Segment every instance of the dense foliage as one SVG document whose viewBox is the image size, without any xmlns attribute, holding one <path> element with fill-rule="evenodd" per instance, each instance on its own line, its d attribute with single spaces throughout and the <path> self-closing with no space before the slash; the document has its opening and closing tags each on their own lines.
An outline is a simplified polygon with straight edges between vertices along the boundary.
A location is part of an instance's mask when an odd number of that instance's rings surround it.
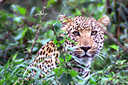
<svg viewBox="0 0 128 85">
<path fill-rule="evenodd" d="M 35 55 L 42 45 L 51 40 L 53 40 L 59 48 L 64 41 L 63 39 L 57 36 L 64 32 L 60 31 L 61 23 L 57 19 L 60 14 L 64 14 L 71 17 L 82 15 L 87 17 L 91 16 L 97 19 L 101 18 L 103 15 L 107 15 L 110 17 L 111 21 L 107 29 L 105 37 L 105 42 L 103 50 L 94 58 L 90 68 L 90 75 L 89 79 L 85 80 L 81 77 L 77 75 L 76 71 L 66 69 L 64 66 L 71 58 L 71 56 L 65 53 L 60 56 L 68 56 L 65 59 L 59 58 L 62 63 L 59 68 L 53 70 L 56 74 L 48 75 L 45 79 L 47 80 L 42 82 L 43 79 L 40 79 L 39 76 L 41 70 L 37 68 L 33 68 L 29 69 L 30 71 L 33 69 L 38 70 L 37 75 L 27 83 L 28 84 L 32 82 L 35 84 L 49 84 L 51 83 L 56 84 L 60 83 L 64 84 L 68 84 L 70 81 L 73 85 L 76 82 L 80 82 L 84 84 L 93 85 L 120 85 L 118 84 L 127 85 L 128 83 L 128 27 L 128 4 L 127 0 L 70 0 L 37 0 L 39 1 L 33 0 L 0 0 L 0 57 L 0 84 L 6 85 L 10 85 L 14 83 L 21 77 L 22 81 L 18 82 L 17 85 L 23 81 L 26 77 L 30 77 L 27 74 L 27 70 L 25 70 L 33 60 Z"/>
</svg>

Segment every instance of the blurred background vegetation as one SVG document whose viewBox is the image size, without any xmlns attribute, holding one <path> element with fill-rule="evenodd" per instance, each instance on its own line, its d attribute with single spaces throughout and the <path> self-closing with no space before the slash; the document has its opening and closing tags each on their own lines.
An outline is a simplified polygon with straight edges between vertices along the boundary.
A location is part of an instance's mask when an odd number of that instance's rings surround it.
<svg viewBox="0 0 128 85">
<path fill-rule="evenodd" d="M 64 15 L 73 17 L 78 16 L 82 16 L 93 17 L 96 19 L 98 19 L 105 15 L 109 16 L 111 20 L 110 24 L 108 26 L 107 30 L 109 34 L 105 34 L 105 42 L 103 50 L 94 58 L 90 68 L 91 72 L 91 78 L 85 83 L 87 84 L 94 85 L 92 84 L 99 85 L 103 85 L 107 84 L 114 85 L 118 85 L 122 84 L 123 85 L 127 85 L 128 83 L 128 52 L 126 52 L 128 47 L 128 1 L 126 0 L 37 0 L 0 0 L 0 79 L 0 83 L 8 85 L 14 83 L 19 76 L 17 76 L 17 72 L 15 72 L 19 69 L 18 64 L 22 65 L 25 61 L 23 60 L 28 60 L 35 56 L 40 47 L 47 42 L 54 39 L 55 37 L 54 33 L 51 29 L 51 25 L 54 25 L 54 27 L 58 32 L 59 30 L 60 24 L 56 24 L 57 18 L 59 14 L 64 14 Z M 118 42 L 122 45 L 121 47 Z M 45 9 L 42 8 L 45 6 Z"/>
</svg>

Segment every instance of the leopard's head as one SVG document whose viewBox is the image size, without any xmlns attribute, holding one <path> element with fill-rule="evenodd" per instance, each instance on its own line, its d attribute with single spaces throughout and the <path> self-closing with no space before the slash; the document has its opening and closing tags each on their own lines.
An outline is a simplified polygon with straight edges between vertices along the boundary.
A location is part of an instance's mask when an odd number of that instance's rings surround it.
<svg viewBox="0 0 128 85">
<path fill-rule="evenodd" d="M 67 38 L 68 37 L 73 40 L 73 41 L 77 43 L 77 44 L 74 43 L 67 39 L 66 39 L 65 43 L 65 47 L 66 47 L 70 48 L 75 47 L 75 50 L 69 53 L 72 55 L 79 57 L 79 58 L 84 57 L 94 57 L 95 54 L 99 53 L 103 46 L 104 42 L 104 33 L 103 29 L 106 29 L 106 27 L 110 21 L 109 17 L 108 16 L 104 16 L 98 20 L 95 20 L 95 19 L 91 17 L 87 18 L 86 17 L 78 16 L 72 19 L 68 18 L 64 16 L 60 16 L 59 19 L 61 22 L 63 26 L 62 26 L 61 30 L 65 30 L 67 34 Z"/>
</svg>

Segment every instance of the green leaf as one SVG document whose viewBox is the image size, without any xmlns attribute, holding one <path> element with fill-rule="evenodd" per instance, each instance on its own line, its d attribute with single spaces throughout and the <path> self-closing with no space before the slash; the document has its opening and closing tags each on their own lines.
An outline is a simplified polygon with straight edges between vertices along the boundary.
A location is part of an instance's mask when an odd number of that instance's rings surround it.
<svg viewBox="0 0 128 85">
<path fill-rule="evenodd" d="M 60 61 L 63 62 L 64 62 L 64 59 L 63 58 L 59 58 Z"/>
<path fill-rule="evenodd" d="M 15 22 L 16 22 L 20 23 L 23 19 L 25 17 L 22 17 L 18 16 L 20 17 L 15 17 L 13 18 Z"/>
<path fill-rule="evenodd" d="M 88 2 L 86 2 L 81 5 L 85 8 L 86 8 L 91 4 Z"/>
<path fill-rule="evenodd" d="M 46 7 L 51 7 L 53 3 L 54 4 L 57 0 L 49 0 L 47 3 Z"/>
<path fill-rule="evenodd" d="M 119 46 L 113 45 L 108 46 L 116 50 L 120 49 L 119 48 Z"/>
<path fill-rule="evenodd" d="M 8 37 L 8 38 L 11 44 L 12 43 L 16 43 L 16 42 L 13 36 L 10 34 Z"/>
<path fill-rule="evenodd" d="M 61 41 L 65 38 L 63 37 L 57 37 L 56 41 L 57 39 L 57 41 Z"/>
<path fill-rule="evenodd" d="M 30 16 L 32 16 L 36 8 L 37 7 L 32 7 L 30 11 Z"/>
<path fill-rule="evenodd" d="M 77 9 L 75 9 L 76 13 L 76 15 L 82 15 L 81 10 Z"/>
<path fill-rule="evenodd" d="M 54 41 L 53 41 L 56 46 L 59 47 L 60 47 L 60 44 L 59 43 L 55 38 Z"/>
<path fill-rule="evenodd" d="M 121 65 L 119 64 L 124 64 L 124 62 L 128 61 L 126 60 L 121 61 L 123 60 L 117 60 L 116 64 Z"/>
<path fill-rule="evenodd" d="M 59 73 L 59 68 L 54 68 L 56 69 L 53 69 L 56 75 L 57 74 Z"/>
<path fill-rule="evenodd" d="M 98 84 L 93 80 L 89 80 L 90 83 L 93 84 Z"/>
<path fill-rule="evenodd" d="M 63 73 L 62 75 L 61 73 L 60 80 L 63 84 L 67 84 L 71 82 L 72 78 L 71 76 L 65 73 Z"/>
<path fill-rule="evenodd" d="M 111 77 L 109 77 L 109 81 L 110 81 L 114 78 Z"/>
<path fill-rule="evenodd" d="M 67 0 L 63 0 L 63 5 L 66 6 L 67 4 Z"/>
<path fill-rule="evenodd" d="M 120 8 L 121 12 L 120 13 L 122 14 L 120 14 L 122 18 L 123 18 L 126 23 L 127 21 L 127 19 L 125 14 L 121 6 Z"/>
<path fill-rule="evenodd" d="M 66 60 L 69 61 L 72 57 L 69 53 L 66 57 Z"/>
<path fill-rule="evenodd" d="M 59 68 L 55 68 L 57 69 L 54 69 L 55 74 L 59 77 L 63 72 L 63 69 Z"/>
<path fill-rule="evenodd" d="M 109 65 L 107 68 L 108 72 L 109 71 L 113 68 L 113 65 Z"/>
<path fill-rule="evenodd" d="M 17 52 L 13 57 L 12 60 L 14 61 L 16 58 L 18 54 Z"/>
<path fill-rule="evenodd" d="M 53 26 L 56 31 L 60 29 L 62 26 L 61 22 L 59 20 L 58 22 L 56 21 L 53 25 Z"/>
<path fill-rule="evenodd" d="M 103 70 L 99 71 L 96 73 L 103 73 Z"/>
<path fill-rule="evenodd" d="M 22 38 L 23 38 L 27 35 L 25 35 L 28 30 L 27 26 L 25 29 L 24 27 L 24 30 L 22 32 Z"/>
<path fill-rule="evenodd" d="M 72 70 L 71 69 L 70 74 L 72 77 L 76 77 L 78 75 L 76 71 Z"/>
<path fill-rule="evenodd" d="M 22 7 L 21 7 L 18 5 L 11 5 L 12 10 L 17 13 L 23 15 L 27 14 L 26 13 L 26 9 Z"/>
</svg>

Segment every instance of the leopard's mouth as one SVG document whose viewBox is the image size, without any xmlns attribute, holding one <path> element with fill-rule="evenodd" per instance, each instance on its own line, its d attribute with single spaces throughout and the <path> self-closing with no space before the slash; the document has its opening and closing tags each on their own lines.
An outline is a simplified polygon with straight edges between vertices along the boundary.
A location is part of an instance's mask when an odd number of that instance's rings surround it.
<svg viewBox="0 0 128 85">
<path fill-rule="evenodd" d="M 82 57 L 94 58 L 92 57 L 95 55 L 91 55 L 88 53 L 87 55 L 87 51 Z"/>
<path fill-rule="evenodd" d="M 77 57 L 79 58 L 83 58 L 87 57 L 85 58 L 90 57 L 88 58 L 92 57 L 91 54 L 87 53 L 88 52 L 85 53 L 84 51 L 78 50 L 76 51 L 74 51 L 78 54 Z M 74 54 L 74 56 L 75 56 L 75 55 Z"/>
<path fill-rule="evenodd" d="M 92 57 L 86 54 L 81 57 Z"/>
</svg>

